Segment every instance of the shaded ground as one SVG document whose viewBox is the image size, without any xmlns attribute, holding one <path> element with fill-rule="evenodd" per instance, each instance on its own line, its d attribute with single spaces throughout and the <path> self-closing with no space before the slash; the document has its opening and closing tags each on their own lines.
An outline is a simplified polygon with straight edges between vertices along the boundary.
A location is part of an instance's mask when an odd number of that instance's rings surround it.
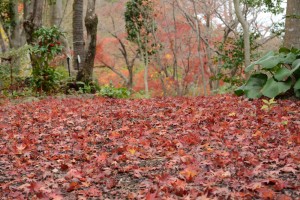
<svg viewBox="0 0 300 200">
<path fill-rule="evenodd" d="M 118 100 L 98 98 L 86 99 L 73 98 L 64 100 L 48 99 L 36 102 L 4 106 L 0 107 L 0 199 L 153 199 L 294 199 L 300 198 L 300 101 L 280 100 L 269 112 L 261 110 L 262 100 L 249 101 L 245 99 L 229 96 L 214 96 L 216 97 L 137 100 Z"/>
</svg>

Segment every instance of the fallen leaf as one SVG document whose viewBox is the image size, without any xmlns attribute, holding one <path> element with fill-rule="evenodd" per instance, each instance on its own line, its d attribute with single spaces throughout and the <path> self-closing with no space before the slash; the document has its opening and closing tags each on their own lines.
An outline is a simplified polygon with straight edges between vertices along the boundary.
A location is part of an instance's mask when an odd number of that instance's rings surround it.
<svg viewBox="0 0 300 200">
<path fill-rule="evenodd" d="M 87 196 L 92 197 L 102 197 L 102 193 L 99 189 L 94 186 L 91 187 L 86 190 Z"/>
<path fill-rule="evenodd" d="M 71 182 L 69 185 L 68 189 L 67 187 L 67 192 L 71 192 L 78 188 L 79 188 L 79 183 L 77 182 Z"/>
<path fill-rule="evenodd" d="M 284 167 L 279 170 L 282 172 L 290 173 L 288 172 L 290 172 L 294 174 L 298 173 L 297 172 L 297 170 L 295 168 L 287 166 Z"/>
<path fill-rule="evenodd" d="M 263 199 L 267 200 L 272 199 L 274 199 L 276 195 L 274 191 L 270 189 L 264 187 L 260 188 L 256 189 L 256 190 L 258 193 L 260 198 Z"/>
<path fill-rule="evenodd" d="M 116 186 L 117 184 L 116 180 L 113 178 L 109 178 L 106 182 L 106 188 L 109 189 L 110 189 Z"/>
<path fill-rule="evenodd" d="M 197 170 L 196 172 L 195 170 L 191 168 L 187 168 L 180 172 L 180 173 L 183 177 L 184 175 L 184 177 L 187 182 L 191 182 L 197 174 Z"/>
</svg>

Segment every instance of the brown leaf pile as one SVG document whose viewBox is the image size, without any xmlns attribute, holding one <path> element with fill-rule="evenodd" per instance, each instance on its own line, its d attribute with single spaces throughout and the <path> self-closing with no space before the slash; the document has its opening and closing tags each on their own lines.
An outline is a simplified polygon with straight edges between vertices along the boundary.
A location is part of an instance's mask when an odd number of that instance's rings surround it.
<svg viewBox="0 0 300 200">
<path fill-rule="evenodd" d="M 119 100 L 99 98 L 89 99 L 74 98 L 61 100 L 55 99 L 48 99 L 33 103 L 0 106 L 0 199 L 148 199 L 283 199 L 298 199 L 300 194 L 300 102 L 288 100 L 280 100 L 269 112 L 261 110 L 262 100 L 251 101 L 233 96 L 213 96 L 215 97 L 158 99 L 144 100 Z"/>
</svg>

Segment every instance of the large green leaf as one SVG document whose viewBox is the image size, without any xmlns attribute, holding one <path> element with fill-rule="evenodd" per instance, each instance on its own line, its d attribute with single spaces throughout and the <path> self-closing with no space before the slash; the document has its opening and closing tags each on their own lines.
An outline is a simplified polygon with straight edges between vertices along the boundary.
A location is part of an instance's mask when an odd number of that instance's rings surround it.
<svg viewBox="0 0 300 200">
<path fill-rule="evenodd" d="M 300 79 L 298 79 L 295 84 L 294 87 L 296 89 L 300 89 Z"/>
<path fill-rule="evenodd" d="M 256 98 L 260 98 L 262 94 L 261 91 L 261 90 L 265 84 L 268 78 L 266 74 L 261 73 L 257 74 L 251 75 L 249 79 L 244 86 L 243 91 L 244 89 L 245 94 L 248 98 L 252 98 L 252 99 Z"/>
<path fill-rule="evenodd" d="M 290 49 L 285 47 L 281 47 L 279 50 L 279 53 L 283 53 L 287 54 L 290 53 Z"/>
<path fill-rule="evenodd" d="M 294 86 L 294 90 L 295 94 L 299 99 L 300 97 L 300 79 L 298 79 L 295 84 Z"/>
<path fill-rule="evenodd" d="M 288 64 L 292 64 L 297 58 L 297 55 L 293 53 L 288 53 L 285 57 L 283 53 L 284 58 L 282 59 L 282 63 Z"/>
<path fill-rule="evenodd" d="M 245 68 L 245 72 L 248 72 L 253 70 L 255 65 L 257 65 L 257 62 L 255 62 L 251 64 Z"/>
<path fill-rule="evenodd" d="M 290 50 L 290 52 L 294 53 L 295 54 L 299 54 L 300 52 L 300 50 L 296 48 L 292 47 Z"/>
<path fill-rule="evenodd" d="M 293 70 L 297 70 L 300 66 L 300 59 L 296 59 L 298 60 L 294 60 L 294 63 L 293 61 L 292 66 Z"/>
<path fill-rule="evenodd" d="M 274 76 L 277 81 L 281 81 L 285 80 L 290 76 L 297 70 L 299 69 L 300 65 L 300 59 L 296 59 L 298 60 L 295 60 L 291 63 L 289 64 L 292 64 L 292 70 L 290 70 L 283 66 L 274 74 Z"/>
<path fill-rule="evenodd" d="M 269 78 L 265 85 L 264 86 L 262 90 L 262 94 L 267 97 L 272 98 L 273 98 L 280 94 L 285 92 L 291 88 L 292 84 L 292 80 L 290 77 L 287 81 L 283 82 L 279 82 L 277 81 L 273 78 Z"/>
<path fill-rule="evenodd" d="M 244 91 L 244 86 L 246 85 L 243 85 L 241 86 L 234 91 L 235 95 L 240 96 L 244 95 L 245 94 Z"/>
<path fill-rule="evenodd" d="M 278 65 L 282 60 L 282 57 L 280 56 L 271 56 L 263 60 L 258 62 L 257 64 L 260 64 L 262 67 L 262 69 L 271 69 Z"/>
<path fill-rule="evenodd" d="M 245 72 L 248 72 L 254 69 L 254 66 L 258 64 L 264 60 L 270 58 L 268 57 L 274 56 L 274 52 L 272 51 L 269 52 L 258 60 L 254 62 L 245 68 Z"/>
<path fill-rule="evenodd" d="M 298 68 L 298 69 L 294 71 L 293 76 L 294 76 L 296 80 L 300 79 L 300 68 Z"/>
<path fill-rule="evenodd" d="M 275 79 L 278 81 L 286 80 L 293 72 L 290 70 L 284 67 L 280 68 L 274 75 Z"/>
</svg>

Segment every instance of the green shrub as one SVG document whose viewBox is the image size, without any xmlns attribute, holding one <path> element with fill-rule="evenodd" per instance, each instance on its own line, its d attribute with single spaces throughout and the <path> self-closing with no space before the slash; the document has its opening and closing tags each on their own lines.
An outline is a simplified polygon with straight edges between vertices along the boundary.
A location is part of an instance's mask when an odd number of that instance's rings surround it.
<svg viewBox="0 0 300 200">
<path fill-rule="evenodd" d="M 69 77 L 69 73 L 65 66 L 58 66 L 54 68 L 56 69 L 55 70 L 59 75 L 60 73 L 60 80 L 62 81 L 67 80 L 71 77 Z"/>
<path fill-rule="evenodd" d="M 296 97 L 300 98 L 300 49 L 293 49 L 281 48 L 277 54 L 272 51 L 267 54 L 260 59 L 250 65 L 246 68 L 246 72 L 251 72 L 251 75 L 245 84 L 235 90 L 235 94 L 239 96 L 244 95 L 248 98 L 259 98 L 262 96 L 273 98 L 286 93 L 292 91 Z"/>
<path fill-rule="evenodd" d="M 40 92 L 44 91 L 47 92 L 51 92 L 55 90 L 58 86 L 60 78 L 60 74 L 54 68 L 50 66 L 50 62 L 54 59 L 55 56 L 59 55 L 62 51 L 63 46 L 61 44 L 59 40 L 63 36 L 63 32 L 60 31 L 58 27 L 53 26 L 49 28 L 45 27 L 41 27 L 41 28 L 34 32 L 33 36 L 35 40 L 35 44 L 32 49 L 31 53 L 35 61 L 33 66 L 32 75 L 32 80 L 33 86 L 36 90 Z"/>
<path fill-rule="evenodd" d="M 11 73 L 10 70 L 9 66 L 1 64 L 0 65 L 0 89 L 5 89 L 9 87 L 11 81 L 10 74 Z"/>
<path fill-rule="evenodd" d="M 114 98 L 128 98 L 130 95 L 130 91 L 126 88 L 116 88 L 110 85 L 106 85 L 106 86 L 101 87 L 98 93 L 98 95 L 105 97 Z"/>
<path fill-rule="evenodd" d="M 35 72 L 34 76 L 31 77 L 31 86 L 34 88 L 39 90 L 40 91 L 51 92 L 55 92 L 55 90 L 57 90 L 60 84 L 61 76 L 61 74 L 54 69 L 56 68 L 54 68 L 48 67 L 50 68 L 39 69 L 39 70 Z"/>
<path fill-rule="evenodd" d="M 3 90 L 3 95 L 7 97 L 15 99 L 14 98 L 26 97 L 35 96 L 35 92 L 31 89 L 33 88 L 27 87 L 25 87 L 19 90 L 13 90 L 11 91 L 7 90 Z"/>
<path fill-rule="evenodd" d="M 0 65 L 0 90 L 5 90 L 9 88 L 11 86 L 16 84 L 20 84 L 19 78 L 20 79 L 24 77 L 24 72 L 27 70 L 23 67 L 28 65 L 28 57 L 27 57 L 29 52 L 32 47 L 29 45 L 25 45 L 17 49 L 10 49 L 9 51 L 0 54 L 0 60 L 2 60 L 1 64 Z"/>
<path fill-rule="evenodd" d="M 148 95 L 147 96 L 144 90 L 139 90 L 141 91 L 135 92 L 132 93 L 132 97 L 135 99 L 147 99 L 151 97 L 151 96 L 151 91 L 149 91 L 150 94 Z"/>
</svg>

